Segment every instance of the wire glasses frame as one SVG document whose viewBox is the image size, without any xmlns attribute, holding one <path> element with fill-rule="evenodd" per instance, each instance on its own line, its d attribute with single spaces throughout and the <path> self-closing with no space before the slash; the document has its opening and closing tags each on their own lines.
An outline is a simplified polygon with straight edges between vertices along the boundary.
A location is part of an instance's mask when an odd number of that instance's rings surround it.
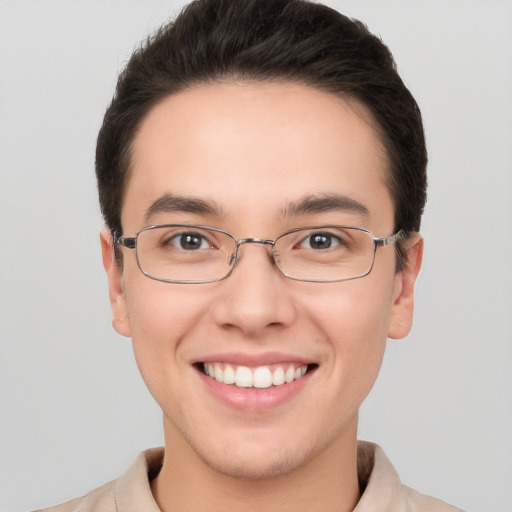
<svg viewBox="0 0 512 512">
<path fill-rule="evenodd" d="M 136 251 L 137 264 L 144 275 L 152 279 L 169 283 L 200 284 L 220 281 L 230 276 L 241 256 L 240 247 L 245 244 L 260 244 L 269 246 L 272 259 L 278 270 L 286 277 L 294 280 L 310 282 L 337 282 L 362 278 L 370 273 L 374 265 L 377 248 L 387 246 L 407 237 L 403 229 L 385 238 L 375 237 L 369 230 L 357 227 L 331 225 L 297 228 L 282 234 L 274 240 L 255 238 L 237 239 L 224 230 L 208 226 L 184 224 L 146 226 L 132 237 L 121 236 L 114 239 L 114 244 Z"/>
</svg>

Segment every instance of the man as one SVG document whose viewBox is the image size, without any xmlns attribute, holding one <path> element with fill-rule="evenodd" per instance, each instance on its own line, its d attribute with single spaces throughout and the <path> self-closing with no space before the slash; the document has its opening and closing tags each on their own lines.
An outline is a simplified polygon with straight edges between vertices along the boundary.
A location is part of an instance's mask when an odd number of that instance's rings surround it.
<svg viewBox="0 0 512 512">
<path fill-rule="evenodd" d="M 122 74 L 99 135 L 96 160 L 100 202 L 107 226 L 101 234 L 103 261 L 108 277 L 114 329 L 132 339 L 136 360 L 147 385 L 164 414 L 165 449 L 144 452 L 121 479 L 51 510 L 113 511 L 242 510 L 346 511 L 457 510 L 403 486 L 379 446 L 357 442 L 358 409 L 377 377 L 387 338 L 403 338 L 411 329 L 414 285 L 421 265 L 423 243 L 419 231 L 426 191 L 426 152 L 419 108 L 397 74 L 389 50 L 362 25 L 320 5 L 295 0 L 210 0 L 191 3 L 173 23 L 163 28 L 133 56 Z"/>
</svg>

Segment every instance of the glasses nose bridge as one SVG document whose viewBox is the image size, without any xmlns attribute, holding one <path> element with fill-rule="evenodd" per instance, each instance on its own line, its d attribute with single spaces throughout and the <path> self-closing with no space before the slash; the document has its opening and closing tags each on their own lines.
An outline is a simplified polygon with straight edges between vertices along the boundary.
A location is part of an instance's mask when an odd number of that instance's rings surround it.
<svg viewBox="0 0 512 512">
<path fill-rule="evenodd" d="M 237 248 L 244 244 L 248 244 L 252 243 L 257 244 L 268 245 L 272 247 L 276 244 L 274 240 L 263 239 L 257 238 L 243 238 L 245 239 L 237 240 Z"/>
<path fill-rule="evenodd" d="M 239 249 L 242 245 L 247 244 L 259 244 L 263 245 L 270 246 L 271 250 L 270 254 L 273 260 L 273 252 L 272 250 L 275 245 L 275 241 L 274 240 L 255 238 L 245 238 L 236 241 L 236 252 L 231 256 L 230 263 L 232 265 L 236 263 L 240 259 L 241 253 Z"/>
</svg>

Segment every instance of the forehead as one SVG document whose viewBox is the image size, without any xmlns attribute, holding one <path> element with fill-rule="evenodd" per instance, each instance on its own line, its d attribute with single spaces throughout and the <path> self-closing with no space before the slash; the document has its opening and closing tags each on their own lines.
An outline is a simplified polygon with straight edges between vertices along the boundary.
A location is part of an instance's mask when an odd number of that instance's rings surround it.
<svg viewBox="0 0 512 512">
<path fill-rule="evenodd" d="M 375 217 L 392 216 L 391 198 L 385 183 L 387 159 L 378 135 L 365 108 L 357 102 L 297 84 L 277 82 L 251 83 L 215 83 L 198 86 L 168 97 L 152 109 L 143 121 L 133 143 L 131 169 L 123 207 L 122 218 L 124 230 L 129 225 L 140 229 L 152 205 L 164 195 L 198 198 L 212 204 L 224 215 L 252 215 L 276 218 L 305 196 L 339 195 L 360 203 Z"/>
</svg>

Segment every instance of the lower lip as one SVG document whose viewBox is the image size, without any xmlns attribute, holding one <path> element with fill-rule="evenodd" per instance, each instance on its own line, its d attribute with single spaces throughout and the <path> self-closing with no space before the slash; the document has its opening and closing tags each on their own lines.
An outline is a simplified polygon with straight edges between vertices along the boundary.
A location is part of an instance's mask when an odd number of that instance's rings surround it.
<svg viewBox="0 0 512 512">
<path fill-rule="evenodd" d="M 205 385 L 212 395 L 225 404 L 235 409 L 251 412 L 261 412 L 275 408 L 288 402 L 301 391 L 308 382 L 313 372 L 309 372 L 299 379 L 292 382 L 277 386 L 272 386 L 268 388 L 244 388 L 222 383 L 204 374 L 198 370 L 199 375 Z"/>
</svg>

